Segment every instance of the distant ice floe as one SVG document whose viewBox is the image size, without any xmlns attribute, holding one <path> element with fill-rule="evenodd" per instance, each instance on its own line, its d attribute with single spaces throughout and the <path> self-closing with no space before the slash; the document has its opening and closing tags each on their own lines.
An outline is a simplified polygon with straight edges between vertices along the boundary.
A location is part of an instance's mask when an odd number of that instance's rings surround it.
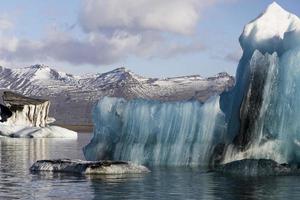
<svg viewBox="0 0 300 200">
<path fill-rule="evenodd" d="M 36 99 L 27 97 L 11 92 L 4 92 L 3 97 L 3 102 L 8 106 L 1 105 L 1 115 L 0 132 L 0 136 L 16 137 L 18 138 L 22 137 L 39 138 L 68 138 L 77 139 L 77 133 L 73 131 L 57 126 L 51 125 L 48 123 L 54 122 L 54 119 L 48 117 L 50 103 L 48 100 Z"/>
</svg>

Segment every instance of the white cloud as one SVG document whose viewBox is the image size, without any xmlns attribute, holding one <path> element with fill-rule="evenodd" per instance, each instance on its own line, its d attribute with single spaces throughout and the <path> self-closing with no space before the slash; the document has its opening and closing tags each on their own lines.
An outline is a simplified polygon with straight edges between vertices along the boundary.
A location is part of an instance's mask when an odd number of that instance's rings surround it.
<svg viewBox="0 0 300 200">
<path fill-rule="evenodd" d="M 217 1 L 225 1 L 223 0 L 119 0 L 83 0 L 81 10 L 79 14 L 78 25 L 82 28 L 83 33 L 81 38 L 76 37 L 69 33 L 57 30 L 48 34 L 41 40 L 37 40 L 18 38 L 10 35 L 4 34 L 5 30 L 13 28 L 13 24 L 3 18 L 0 18 L 0 59 L 2 63 L 17 62 L 45 62 L 49 60 L 54 60 L 79 65 L 84 64 L 99 65 L 115 63 L 129 56 L 133 55 L 146 58 L 159 57 L 164 58 L 189 53 L 203 51 L 205 48 L 194 34 L 196 30 L 202 11 L 209 6 Z"/>
<path fill-rule="evenodd" d="M 238 63 L 242 55 L 242 51 L 243 52 L 241 48 L 239 48 L 234 51 L 230 52 L 225 56 L 225 60 L 236 63 Z"/>
<path fill-rule="evenodd" d="M 200 15 L 200 11 L 215 1 L 207 0 L 137 0 L 84 0 L 83 7 L 81 14 L 81 22 L 85 30 L 89 32 L 120 29 L 130 31 L 144 31 L 146 30 L 163 31 L 182 34 L 189 34 L 193 33 L 197 25 Z"/>
<path fill-rule="evenodd" d="M 9 30 L 13 28 L 13 23 L 11 21 L 4 17 L 0 17 L 0 31 L 5 31 Z"/>
<path fill-rule="evenodd" d="M 14 24 L 10 20 L 3 16 L 0 16 L 0 49 L 7 49 L 12 50 L 16 48 L 17 40 L 18 42 L 17 38 L 10 36 L 9 35 L 8 31 L 10 31 L 14 26 Z"/>
<path fill-rule="evenodd" d="M 116 33 L 113 37 L 109 39 L 102 35 L 89 35 L 89 37 L 82 40 L 76 39 L 71 35 L 63 32 L 53 32 L 46 37 L 41 41 L 27 40 L 23 39 L 9 38 L 4 39 L 0 46 L 0 56 L 2 60 L 18 62 L 43 62 L 50 60 L 65 61 L 75 65 L 86 64 L 98 65 L 99 64 L 107 64 L 112 63 L 121 59 L 135 48 L 140 39 L 138 36 L 128 35 L 121 33 Z"/>
</svg>

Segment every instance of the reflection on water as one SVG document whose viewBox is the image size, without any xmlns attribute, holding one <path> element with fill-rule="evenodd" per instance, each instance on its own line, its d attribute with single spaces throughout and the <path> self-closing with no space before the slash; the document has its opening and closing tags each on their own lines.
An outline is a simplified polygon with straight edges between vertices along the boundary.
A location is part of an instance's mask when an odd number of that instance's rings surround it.
<svg viewBox="0 0 300 200">
<path fill-rule="evenodd" d="M 31 174 L 28 169 L 34 161 L 41 159 L 64 158 L 74 158 L 83 159 L 82 148 L 90 139 L 90 134 L 80 134 L 78 141 L 74 140 L 50 139 L 22 139 L 0 138 L 0 199 L 106 199 L 299 199 L 300 195 L 299 177 L 273 177 L 257 179 L 245 179 L 221 176 L 213 173 L 208 173 L 204 170 L 192 168 L 153 168 L 151 173 L 142 175 L 129 175 L 83 176 L 60 173 L 43 173 Z"/>
</svg>

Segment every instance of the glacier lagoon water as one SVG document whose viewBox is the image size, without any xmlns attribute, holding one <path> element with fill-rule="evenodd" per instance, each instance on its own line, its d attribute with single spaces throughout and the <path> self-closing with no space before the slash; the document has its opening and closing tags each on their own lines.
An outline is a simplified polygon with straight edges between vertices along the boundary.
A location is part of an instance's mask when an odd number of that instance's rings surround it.
<svg viewBox="0 0 300 200">
<path fill-rule="evenodd" d="M 283 199 L 299 199 L 300 192 L 299 177 L 276 177 L 249 179 L 235 178 L 223 176 L 213 173 L 207 173 L 206 169 L 185 167 L 151 168 L 152 172 L 144 175 L 118 176 L 80 176 L 69 174 L 58 173 L 54 174 L 49 173 L 31 174 L 28 169 L 32 163 L 38 159 L 70 158 L 79 159 L 83 159 L 82 147 L 88 143 L 91 137 L 91 134 L 79 134 L 78 140 L 49 139 L 28 139 L 0 138 L 0 199 L 83 199 L 87 200 L 92 199 L 187 199 Z"/>
</svg>

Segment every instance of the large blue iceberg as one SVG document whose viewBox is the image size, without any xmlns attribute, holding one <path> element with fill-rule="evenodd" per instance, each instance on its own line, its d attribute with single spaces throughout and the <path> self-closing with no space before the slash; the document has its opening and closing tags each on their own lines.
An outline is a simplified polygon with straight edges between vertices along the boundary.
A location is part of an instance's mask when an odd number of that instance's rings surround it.
<svg viewBox="0 0 300 200">
<path fill-rule="evenodd" d="M 257 159 L 261 158 L 274 160 L 280 163 L 300 163 L 300 18 L 284 10 L 277 3 L 272 3 L 259 17 L 246 25 L 240 39 L 240 43 L 243 50 L 243 54 L 237 69 L 235 87 L 231 90 L 213 98 L 203 104 L 196 101 L 182 102 L 162 102 L 143 100 L 135 100 L 127 101 L 123 99 L 107 98 L 100 100 L 94 111 L 95 128 L 93 140 L 84 150 L 86 158 L 90 160 L 95 160 L 107 158 L 121 160 L 130 160 L 137 163 L 157 165 L 206 165 L 218 155 L 217 161 L 224 163 L 249 158 Z"/>
<path fill-rule="evenodd" d="M 120 160 L 129 160 L 139 164 L 156 165 L 178 165 L 182 166 L 201 165 L 208 163 L 214 145 L 223 140 L 223 134 L 226 128 L 221 124 L 224 120 L 224 116 L 219 107 L 219 97 L 213 97 L 204 104 L 202 104 L 198 101 L 178 102 L 164 102 L 145 100 L 132 100 L 128 101 L 123 99 L 106 97 L 99 101 L 93 113 L 95 122 L 94 136 L 91 142 L 84 149 L 85 156 L 89 160 L 99 160 L 103 159 Z"/>
<path fill-rule="evenodd" d="M 261 158 L 272 159 L 278 162 L 283 163 L 300 162 L 300 128 L 299 124 L 300 116 L 300 21 L 298 17 L 284 10 L 277 4 L 272 3 L 263 14 L 253 21 L 246 25 L 243 33 L 240 38 L 240 42 L 243 50 L 243 55 L 241 59 L 237 70 L 235 87 L 229 93 L 224 93 L 221 97 L 221 105 L 222 109 L 226 115 L 226 121 L 228 124 L 228 129 L 227 134 L 233 136 L 233 143 L 227 147 L 223 162 L 227 162 L 247 158 Z M 230 106 L 226 105 L 229 101 Z"/>
</svg>

